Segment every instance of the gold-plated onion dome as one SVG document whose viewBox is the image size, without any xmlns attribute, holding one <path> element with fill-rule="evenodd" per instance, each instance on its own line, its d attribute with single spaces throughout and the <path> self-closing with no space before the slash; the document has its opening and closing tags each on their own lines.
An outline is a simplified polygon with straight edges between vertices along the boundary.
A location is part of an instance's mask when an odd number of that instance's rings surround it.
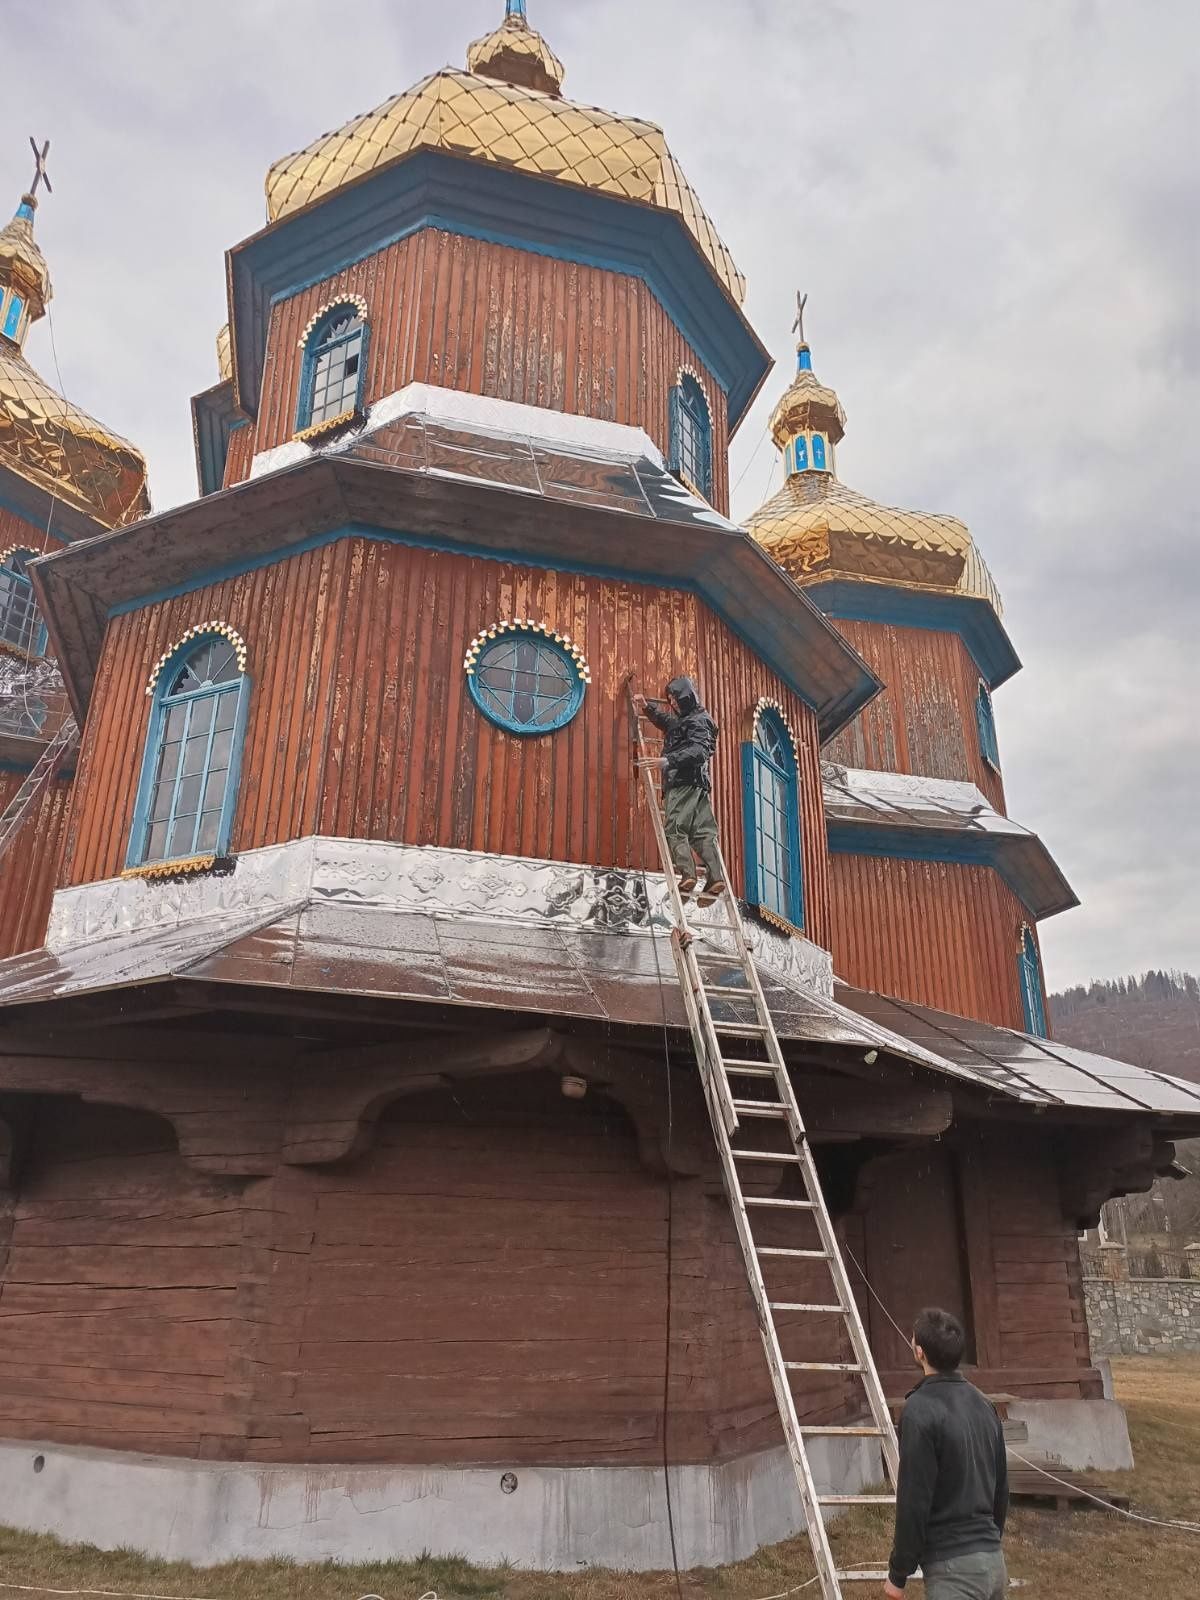
<svg viewBox="0 0 1200 1600">
<path fill-rule="evenodd" d="M 504 22 L 498 30 L 472 43 L 468 51 L 468 70 L 472 73 L 555 96 L 560 95 L 565 73 L 563 65 L 540 34 L 528 26 L 522 0 L 519 6 L 510 3 Z"/>
<path fill-rule="evenodd" d="M 0 471 L 7 469 L 110 528 L 143 516 L 149 509 L 145 460 L 135 448 L 63 398 L 24 360 L 23 347 L 30 324 L 44 314 L 52 292 L 49 270 L 32 234 L 37 201 L 32 194 L 24 195 L 13 221 L 0 232 Z M 39 159 L 39 177 L 44 177 L 44 151 Z"/>
<path fill-rule="evenodd" d="M 836 578 L 983 598 L 1002 616 L 999 591 L 965 524 L 954 516 L 906 510 L 878 503 L 838 481 L 832 449 L 844 436 L 846 417 L 835 391 L 819 383 L 812 371 L 809 347 L 800 337 L 797 376 L 777 406 L 769 423 L 773 440 L 784 454 L 788 473 L 783 487 L 747 520 L 748 532 L 801 585 Z"/>
<path fill-rule="evenodd" d="M 18 352 L 0 343 L 0 469 L 7 468 L 111 529 L 139 519 L 149 511 L 145 460 L 137 449 L 74 406 L 43 381 Z"/>
<path fill-rule="evenodd" d="M 22 326 L 43 317 L 52 295 L 52 285 L 48 266 L 34 237 L 33 220 L 37 205 L 36 197 L 28 193 L 23 196 L 15 216 L 0 232 L 0 284 L 18 294 L 25 303 L 26 313 Z M 20 343 L 19 338 L 9 334 L 10 343 Z"/>
<path fill-rule="evenodd" d="M 445 69 L 271 166 L 266 181 L 268 216 L 273 223 L 421 149 L 436 150 L 648 205 L 676 215 L 685 225 L 726 291 L 739 306 L 745 298 L 745 281 L 656 125 L 564 100 L 557 89 L 531 85 L 536 35 L 509 16 L 500 31 L 472 47 L 472 71 Z M 548 83 L 563 70 L 547 47 L 544 68 Z"/>
</svg>

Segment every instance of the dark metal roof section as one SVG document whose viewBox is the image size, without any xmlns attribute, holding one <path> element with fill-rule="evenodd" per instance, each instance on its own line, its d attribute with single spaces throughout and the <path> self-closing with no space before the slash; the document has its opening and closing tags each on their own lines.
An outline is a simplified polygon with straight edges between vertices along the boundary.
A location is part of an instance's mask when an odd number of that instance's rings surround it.
<svg viewBox="0 0 1200 1600">
<path fill-rule="evenodd" d="M 916 1047 L 935 1052 L 999 1094 L 1044 1107 L 1149 1114 L 1161 1119 L 1200 1123 L 1200 1086 L 1064 1045 L 837 983 L 834 996 L 842 1006 L 879 1026 L 906 1037 Z"/>
<path fill-rule="evenodd" d="M 1040 920 L 1076 906 L 1079 900 L 1039 836 L 995 810 L 975 784 L 824 764 L 822 769 L 827 834 L 831 850 L 855 854 L 880 854 L 904 858 L 950 860 L 987 865 L 998 871 L 1034 918 Z"/>
</svg>

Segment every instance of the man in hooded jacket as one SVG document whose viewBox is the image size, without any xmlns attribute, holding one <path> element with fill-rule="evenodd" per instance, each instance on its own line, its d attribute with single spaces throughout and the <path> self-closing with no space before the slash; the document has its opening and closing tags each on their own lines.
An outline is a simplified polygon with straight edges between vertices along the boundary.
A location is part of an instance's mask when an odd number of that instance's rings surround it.
<svg viewBox="0 0 1200 1600">
<path fill-rule="evenodd" d="M 664 819 L 666 835 L 682 893 L 689 893 L 697 886 L 695 857 L 703 863 L 707 877 L 703 900 L 713 901 L 724 889 L 716 819 L 712 808 L 709 764 L 714 754 L 719 730 L 708 711 L 702 706 L 695 684 L 689 677 L 679 676 L 666 685 L 665 702 L 638 700 L 647 717 L 664 733 L 662 756 L 653 763 L 664 771 Z"/>
</svg>

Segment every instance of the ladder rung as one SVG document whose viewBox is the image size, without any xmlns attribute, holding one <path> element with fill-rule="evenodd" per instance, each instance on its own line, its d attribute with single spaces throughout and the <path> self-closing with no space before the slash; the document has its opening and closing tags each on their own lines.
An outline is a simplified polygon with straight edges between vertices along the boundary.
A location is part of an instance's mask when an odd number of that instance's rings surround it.
<svg viewBox="0 0 1200 1600">
<path fill-rule="evenodd" d="M 787 1108 L 779 1104 L 745 1101 L 735 1099 L 732 1103 L 735 1110 L 745 1116 L 762 1118 L 783 1119 L 787 1118 Z"/>
<path fill-rule="evenodd" d="M 857 1363 L 784 1361 L 784 1365 L 788 1370 L 813 1371 L 860 1372 L 864 1369 Z"/>
<path fill-rule="evenodd" d="M 823 1506 L 844 1505 L 882 1505 L 893 1506 L 896 1502 L 895 1495 L 885 1494 L 879 1495 L 861 1494 L 859 1495 L 830 1495 L 818 1496 L 818 1503 Z"/>
<path fill-rule="evenodd" d="M 722 1058 L 722 1064 L 726 1071 L 735 1073 L 743 1076 L 776 1078 L 777 1070 L 774 1066 L 762 1063 Z"/>
<path fill-rule="evenodd" d="M 780 1199 L 769 1197 L 745 1197 L 744 1204 L 748 1206 L 794 1209 L 799 1209 L 811 1211 L 815 1209 L 814 1203 L 807 1200 L 800 1200 Z"/>
<path fill-rule="evenodd" d="M 865 1426 L 831 1425 L 800 1426 L 800 1434 L 815 1437 L 884 1437 L 884 1430 L 877 1427 Z"/>
<path fill-rule="evenodd" d="M 781 1302 L 769 1302 L 770 1308 L 774 1311 L 823 1313 L 846 1315 L 846 1308 L 839 1304 Z"/>
<path fill-rule="evenodd" d="M 802 1249 L 766 1246 L 756 1246 L 756 1253 L 761 1256 L 767 1256 L 806 1259 L 830 1259 L 829 1253 L 819 1249 Z"/>
<path fill-rule="evenodd" d="M 730 1023 L 714 1021 L 713 1026 L 715 1032 L 738 1037 L 757 1037 L 768 1033 L 768 1028 L 766 1024 L 744 1022 Z"/>
<path fill-rule="evenodd" d="M 877 1569 L 855 1569 L 837 1570 L 834 1576 L 841 1582 L 872 1582 L 883 1583 L 888 1579 L 889 1573 L 887 1567 Z"/>
<path fill-rule="evenodd" d="M 774 1164 L 799 1164 L 802 1159 L 799 1155 L 792 1153 L 784 1153 L 764 1151 L 748 1151 L 732 1149 L 731 1153 L 736 1160 Z"/>
</svg>

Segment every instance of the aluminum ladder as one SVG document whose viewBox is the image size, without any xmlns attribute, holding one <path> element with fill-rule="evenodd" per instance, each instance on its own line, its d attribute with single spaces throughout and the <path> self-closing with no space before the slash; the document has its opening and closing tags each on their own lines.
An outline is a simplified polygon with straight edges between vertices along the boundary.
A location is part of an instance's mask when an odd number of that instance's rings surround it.
<svg viewBox="0 0 1200 1600">
<path fill-rule="evenodd" d="M 887 1567 L 838 1568 L 821 1514 L 824 1507 L 895 1504 L 895 1494 L 819 1494 L 805 1442 L 813 1438 L 878 1440 L 890 1484 L 897 1483 L 899 1456 L 897 1436 L 823 1194 L 801 1113 L 745 933 L 738 904 L 728 885 L 715 903 L 724 920 L 690 928 L 669 850 L 654 769 L 639 765 L 674 917 L 671 946 L 734 1222 L 745 1265 L 785 1439 L 799 1491 L 823 1600 L 843 1600 L 843 1584 L 883 1583 Z M 852 1374 L 862 1385 L 870 1424 L 806 1426 L 800 1423 L 791 1384 L 793 1371 Z M 853 1360 L 788 1360 L 782 1344 L 796 1329 L 777 1327 L 777 1312 L 802 1314 L 806 1325 L 839 1321 L 848 1337 Z M 766 1281 L 772 1261 L 823 1261 L 832 1284 L 829 1299 L 815 1302 L 775 1299 Z M 804 1198 L 745 1195 L 742 1168 L 750 1180 L 756 1168 L 795 1168 Z M 808 1244 L 759 1243 L 752 1213 L 787 1224 L 807 1230 Z M 788 1148 L 775 1151 L 737 1146 L 736 1139 L 747 1136 L 743 1123 L 774 1124 L 786 1133 Z M 717 931 L 731 935 L 735 953 L 706 948 L 705 935 Z M 636 703 L 632 708 L 639 763 L 649 756 Z M 713 980 L 734 977 L 734 984 Z"/>
<path fill-rule="evenodd" d="M 78 727 L 73 717 L 68 714 L 0 816 L 0 859 L 7 852 L 31 810 L 56 775 L 63 761 L 78 741 Z"/>
</svg>

